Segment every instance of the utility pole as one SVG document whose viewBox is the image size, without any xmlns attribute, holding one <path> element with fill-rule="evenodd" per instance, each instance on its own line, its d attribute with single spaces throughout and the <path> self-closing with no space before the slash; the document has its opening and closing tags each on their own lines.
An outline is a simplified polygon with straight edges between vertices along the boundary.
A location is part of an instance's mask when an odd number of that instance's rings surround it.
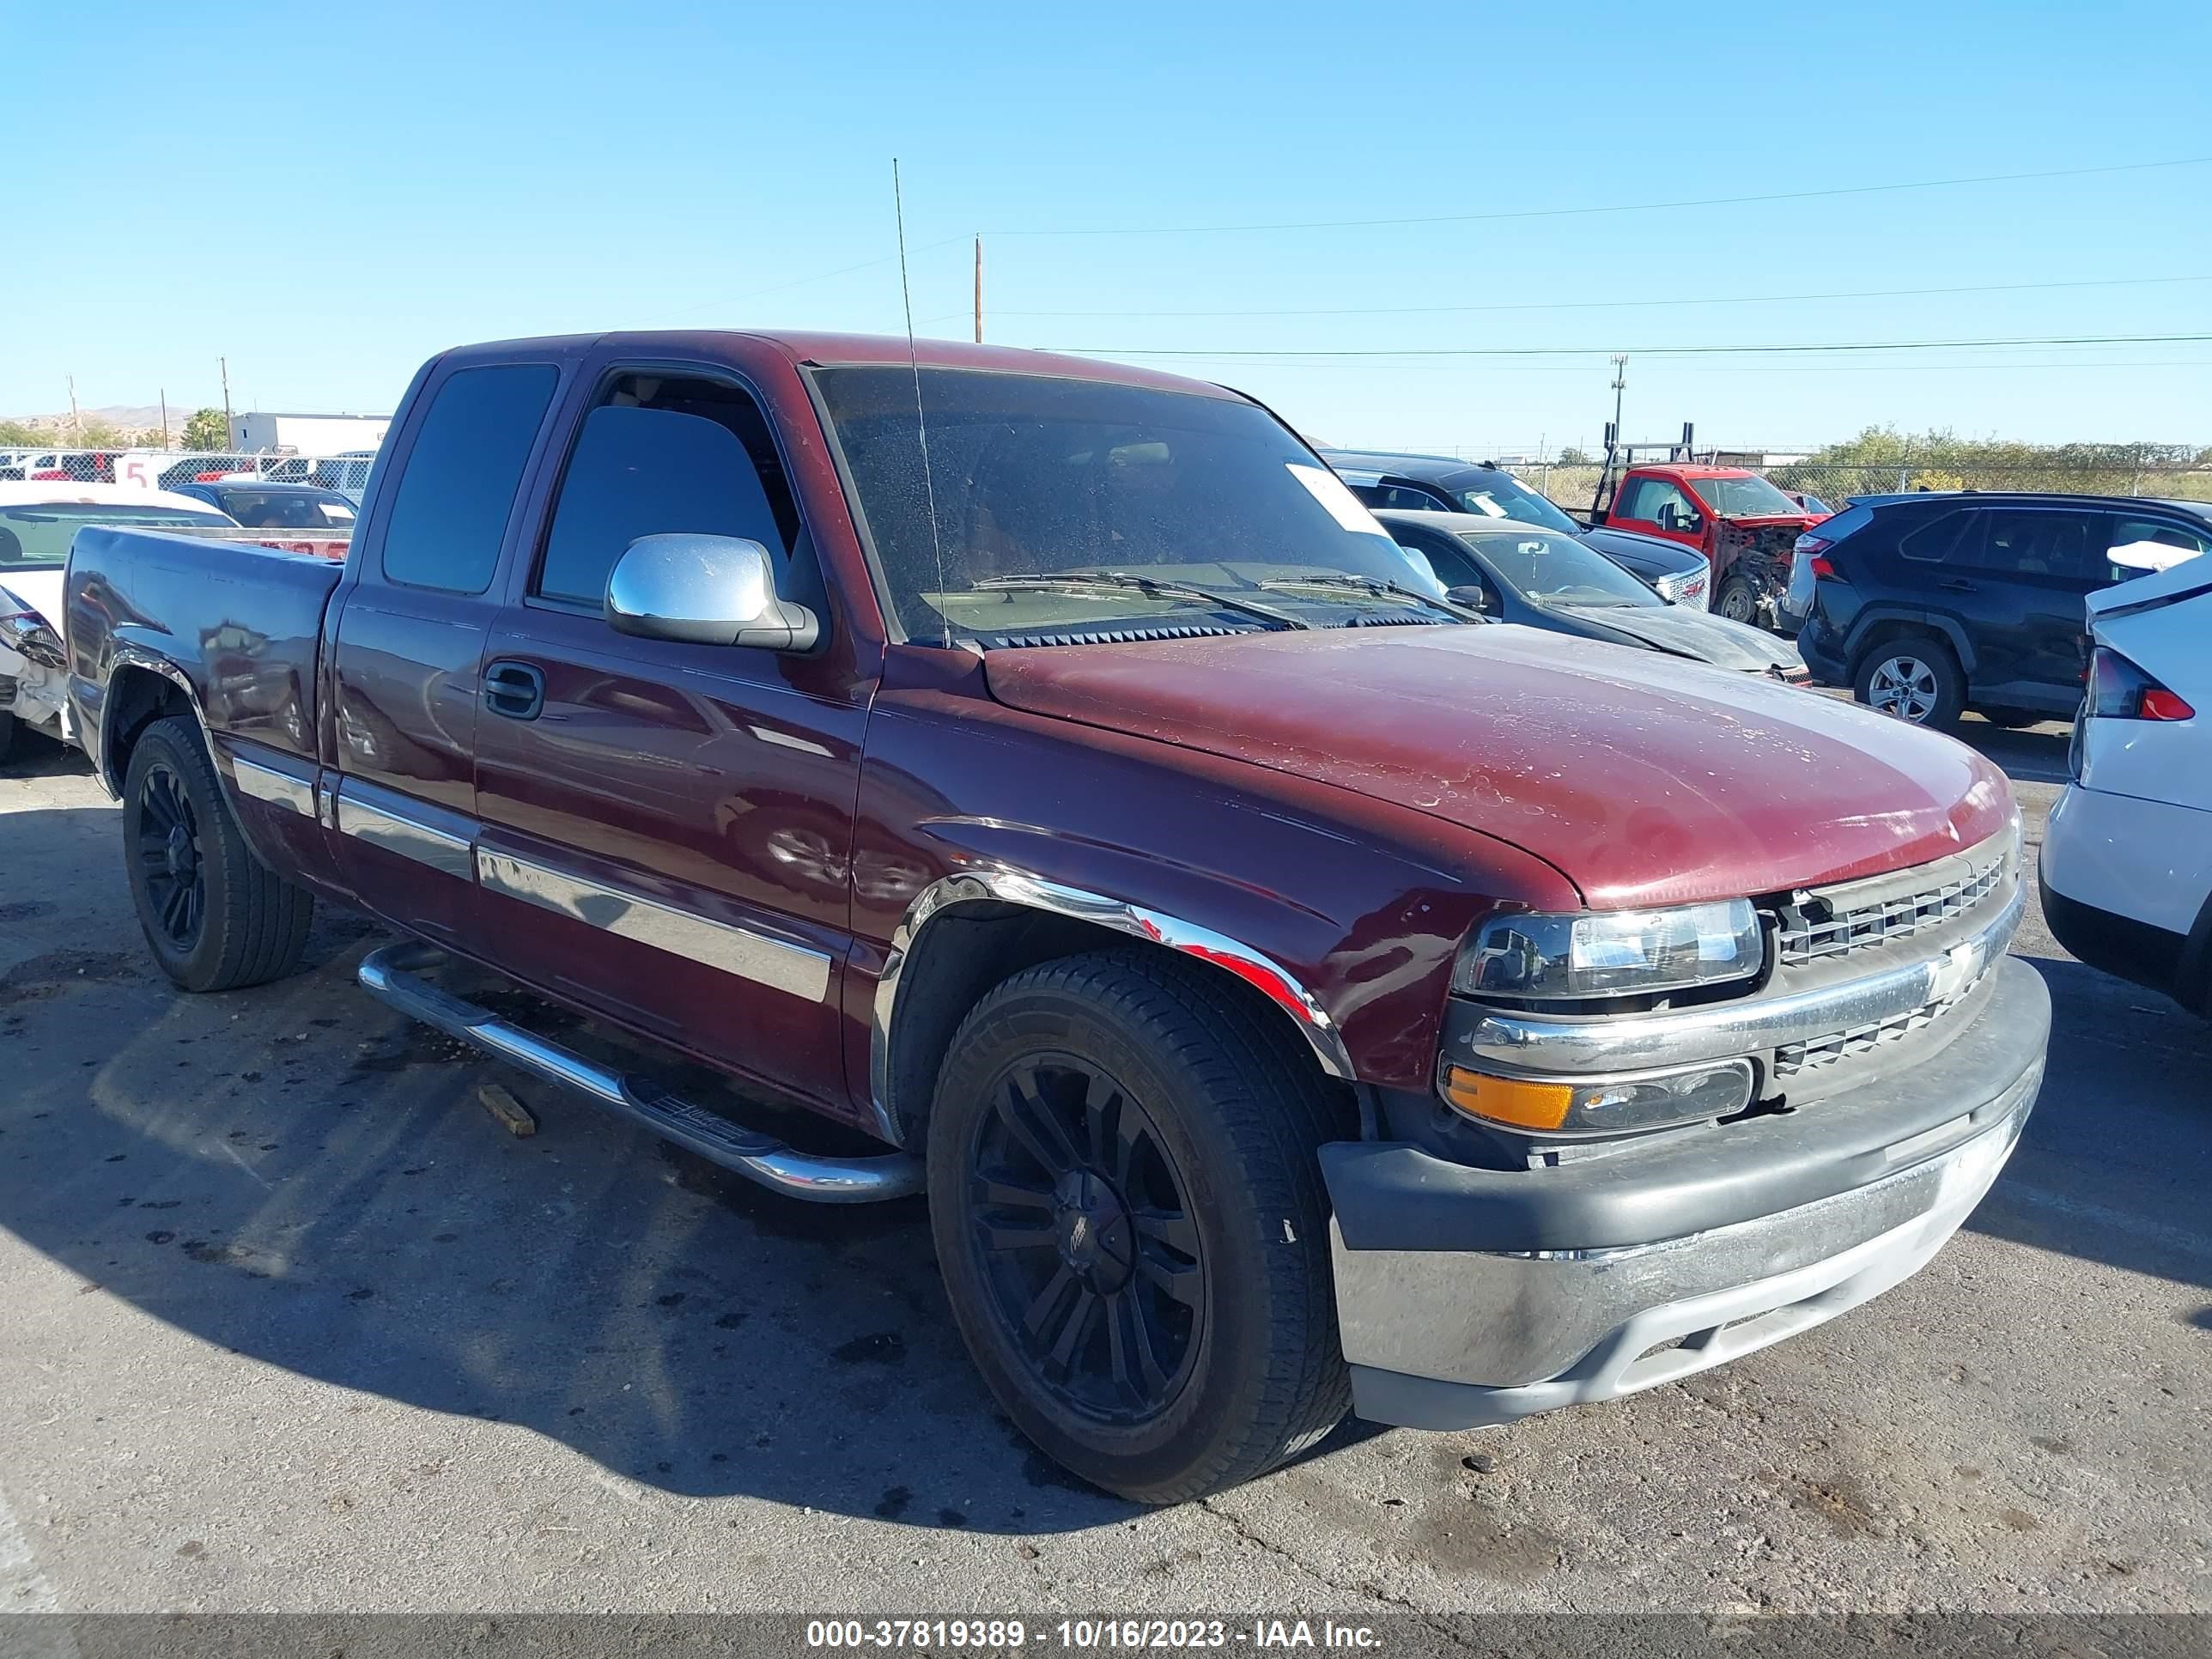
<svg viewBox="0 0 2212 1659">
<path fill-rule="evenodd" d="M 166 389 L 161 387 L 159 392 L 162 438 L 161 448 L 166 452 L 169 448 L 170 438 L 166 402 Z"/>
<path fill-rule="evenodd" d="M 1616 393 L 1615 412 L 1613 421 L 1616 440 L 1620 440 L 1622 408 L 1622 396 L 1625 387 L 1625 374 L 1627 358 L 1626 354 L 1612 356 L 1611 362 L 1615 373 L 1610 386 Z"/>
<path fill-rule="evenodd" d="M 975 236 L 974 270 L 974 341 L 979 344 L 983 342 L 983 271 L 981 240 L 979 233 Z"/>
<path fill-rule="evenodd" d="M 82 429 L 76 397 L 74 387 L 74 376 L 70 374 L 67 379 L 70 397 L 71 430 L 73 438 L 81 445 L 82 438 Z"/>
<path fill-rule="evenodd" d="M 218 357 L 224 404 L 225 431 L 222 442 L 225 449 L 232 447 L 231 422 L 232 415 L 227 368 L 227 357 Z"/>
</svg>

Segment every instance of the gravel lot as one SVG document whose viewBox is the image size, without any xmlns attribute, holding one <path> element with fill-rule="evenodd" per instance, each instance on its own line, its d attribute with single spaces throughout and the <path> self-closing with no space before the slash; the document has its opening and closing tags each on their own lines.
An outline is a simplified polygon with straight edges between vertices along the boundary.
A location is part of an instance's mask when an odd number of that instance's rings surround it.
<svg viewBox="0 0 2212 1659">
<path fill-rule="evenodd" d="M 2021 1150 L 1967 1231 L 1917 1279 L 1838 1322 L 1683 1385 L 1479 1435 L 1434 1436 L 1351 1425 L 1305 1462 L 1208 1504 L 1146 1513 L 1070 1484 L 991 1410 L 949 1326 L 919 1207 L 813 1211 L 722 1178 L 568 1097 L 506 1075 L 541 1120 L 534 1139 L 511 1138 L 473 1097 L 499 1071 L 368 1000 L 350 982 L 372 930 L 326 911 L 300 978 L 220 999 L 177 996 L 144 954 L 121 878 L 116 814 L 79 759 L 42 751 L 0 785 L 0 1607 L 89 1610 L 604 1609 L 1039 1613 L 1049 1610 L 2212 1609 L 2212 1027 L 2070 960 L 2032 917 L 2018 947 L 2048 979 L 2058 1013 L 2048 1084 Z M 2006 733 L 1968 725 L 2021 786 L 2034 839 L 2063 773 L 2063 728 Z"/>
</svg>

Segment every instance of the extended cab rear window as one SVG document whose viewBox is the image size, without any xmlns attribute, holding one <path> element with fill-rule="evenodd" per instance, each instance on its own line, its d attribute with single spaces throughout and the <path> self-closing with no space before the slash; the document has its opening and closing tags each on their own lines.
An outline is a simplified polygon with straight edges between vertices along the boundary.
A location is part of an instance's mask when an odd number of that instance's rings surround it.
<svg viewBox="0 0 2212 1659">
<path fill-rule="evenodd" d="M 557 382 L 556 369 L 546 364 L 508 364 L 458 370 L 440 386 L 404 462 L 384 540 L 381 567 L 387 581 L 460 593 L 482 593 L 489 585 L 526 465 Z"/>
</svg>

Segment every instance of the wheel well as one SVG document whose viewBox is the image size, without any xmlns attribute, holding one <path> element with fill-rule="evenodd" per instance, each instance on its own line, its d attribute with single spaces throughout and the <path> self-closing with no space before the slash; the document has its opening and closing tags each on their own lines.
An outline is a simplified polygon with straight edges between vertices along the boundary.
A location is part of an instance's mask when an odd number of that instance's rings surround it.
<svg viewBox="0 0 2212 1659">
<path fill-rule="evenodd" d="M 115 793 L 119 796 L 136 743 L 147 726 L 160 718 L 193 713 L 190 698 L 179 685 L 152 670 L 129 665 L 120 670 L 110 685 L 105 715 L 106 734 L 100 763 Z"/>
<path fill-rule="evenodd" d="M 1098 923 L 995 901 L 983 900 L 957 904 L 935 915 L 918 933 L 899 969 L 899 991 L 885 1054 L 883 1103 L 908 1146 L 918 1146 L 933 1102 L 937 1079 L 952 1037 L 967 1014 L 994 985 L 1040 963 L 1109 949 L 1153 954 L 1197 976 L 1207 993 L 1241 1002 L 1263 1012 L 1262 1026 L 1283 1036 L 1282 1048 L 1288 1061 L 1322 1069 L 1304 1042 L 1281 1027 L 1287 1016 L 1263 994 L 1233 974 L 1197 965 L 1175 950 Z M 1329 1083 L 1350 1097 L 1348 1086 L 1328 1078 Z"/>
</svg>

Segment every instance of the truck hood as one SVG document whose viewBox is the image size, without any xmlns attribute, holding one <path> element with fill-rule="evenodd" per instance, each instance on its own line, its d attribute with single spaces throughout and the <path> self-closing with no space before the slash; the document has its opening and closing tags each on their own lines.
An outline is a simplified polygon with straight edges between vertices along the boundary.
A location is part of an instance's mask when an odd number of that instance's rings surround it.
<svg viewBox="0 0 2212 1659">
<path fill-rule="evenodd" d="M 1556 606 L 1578 621 L 1666 652 L 1728 669 L 1764 673 L 1777 667 L 1793 672 L 1803 668 L 1802 659 L 1791 644 L 1759 628 L 1681 605 Z"/>
<path fill-rule="evenodd" d="M 2001 831 L 2014 811 L 2002 774 L 1961 744 L 1814 693 L 1648 652 L 1496 624 L 1257 633 L 1214 638 L 991 651 L 985 662 L 991 692 L 1008 706 L 1213 754 L 1413 809 L 1521 848 L 1556 866 L 1595 908 L 1616 908 L 1766 893 L 1871 875 L 1942 857 Z"/>
</svg>

